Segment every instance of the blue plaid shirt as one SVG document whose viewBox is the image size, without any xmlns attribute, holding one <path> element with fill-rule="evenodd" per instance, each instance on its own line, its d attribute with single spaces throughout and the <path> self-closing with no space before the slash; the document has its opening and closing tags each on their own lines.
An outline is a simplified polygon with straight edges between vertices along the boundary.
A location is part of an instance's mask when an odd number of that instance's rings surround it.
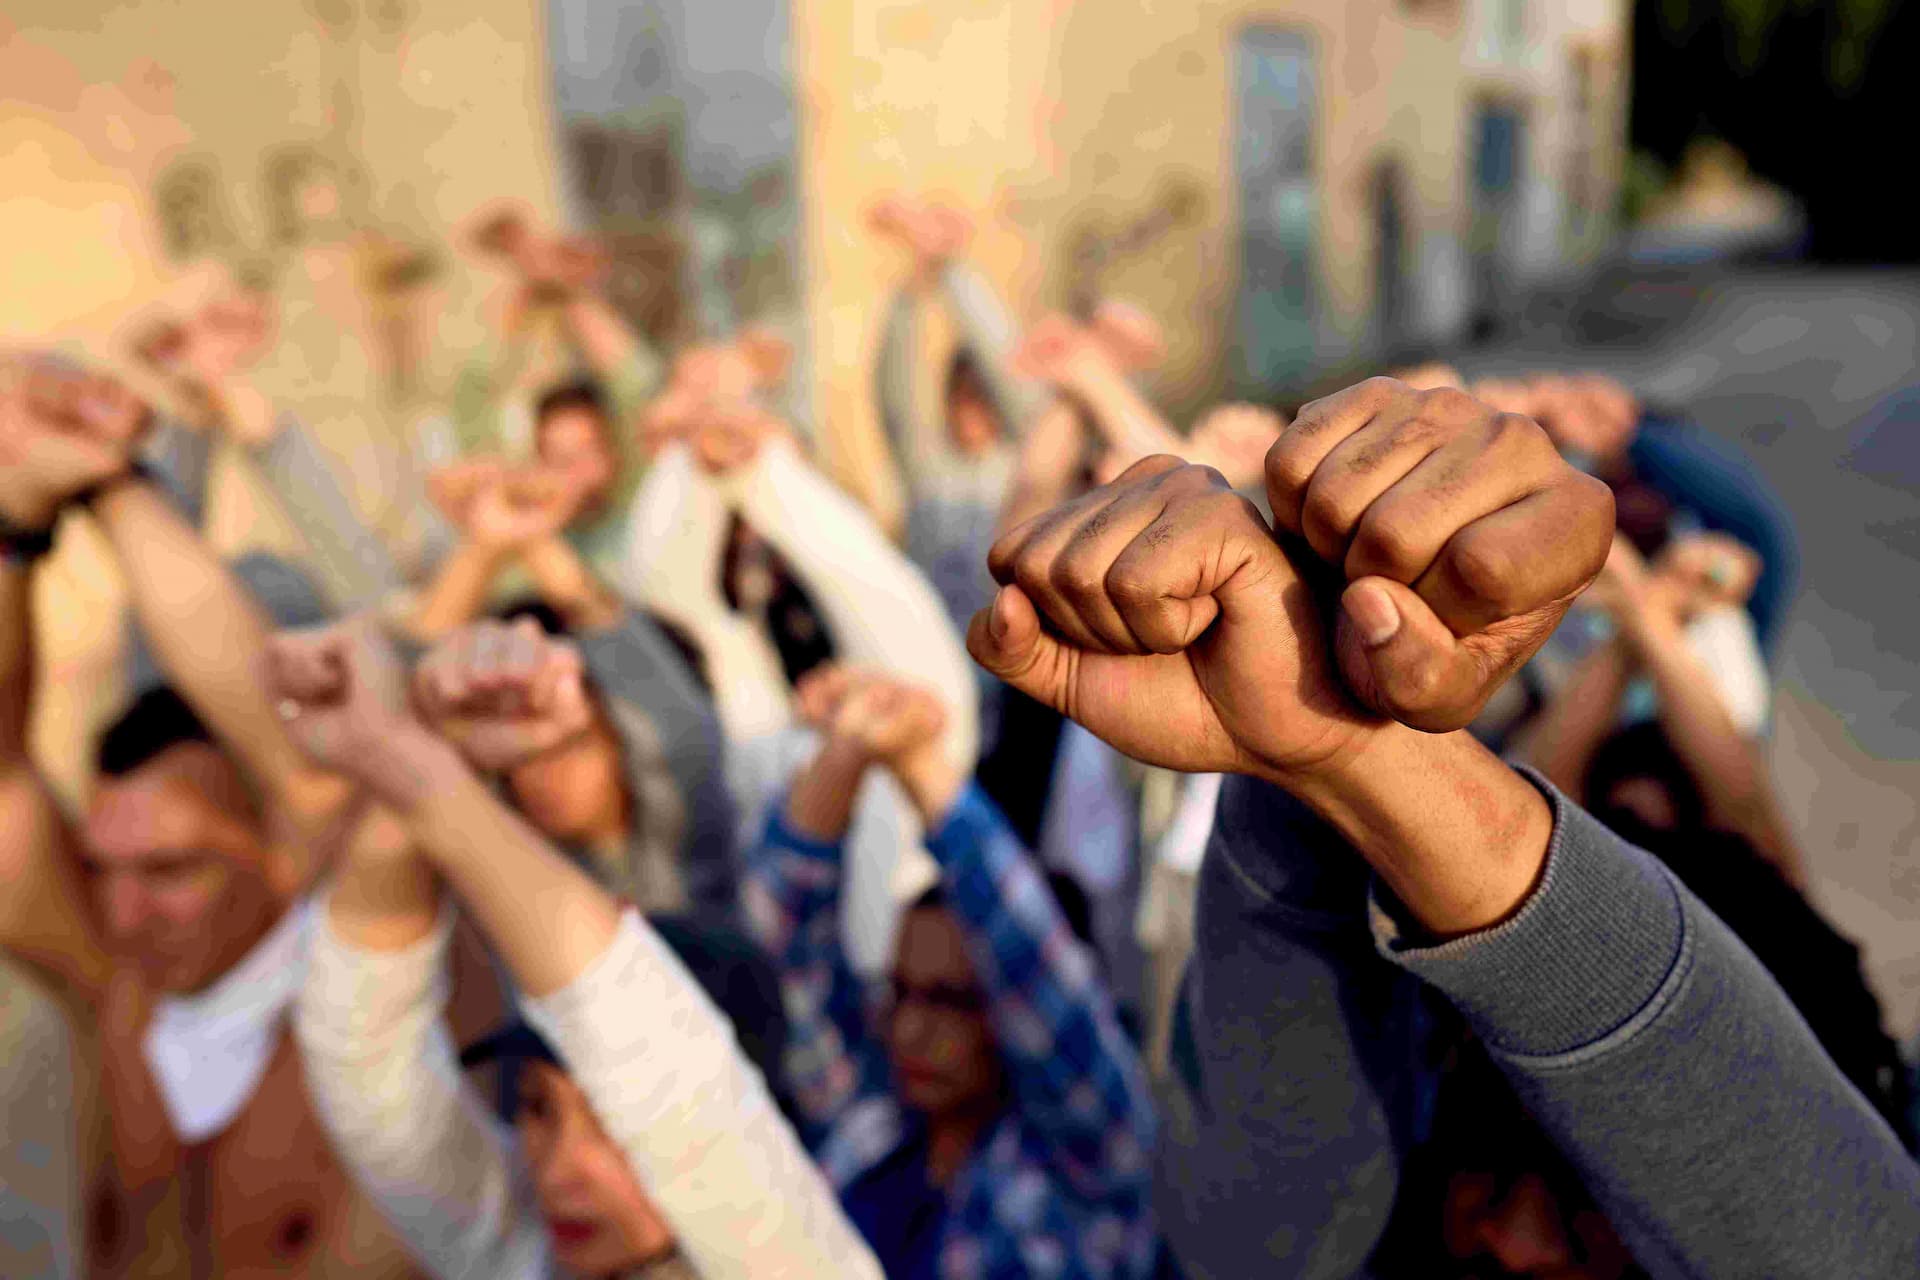
<svg viewBox="0 0 1920 1280">
<path fill-rule="evenodd" d="M 1157 1236 L 1149 1204 L 1153 1111 L 1141 1061 L 1122 1028 L 1091 953 L 1076 939 L 1035 862 L 986 795 L 971 783 L 925 843 L 942 868 L 948 907 L 962 925 L 1012 1089 L 1010 1110 L 987 1131 L 952 1185 L 936 1261 L 941 1280 L 1029 1277 L 1065 1280 L 1144 1280 L 1153 1273 Z M 915 1121 L 901 1107 L 890 1084 L 885 1047 L 874 1031 L 865 992 L 845 959 L 840 935 L 841 848 L 795 833 L 784 821 L 785 803 L 777 807 L 745 879 L 747 914 L 755 935 L 780 967 L 790 1023 L 789 1080 L 822 1167 L 842 1195 L 915 1136 Z"/>
</svg>

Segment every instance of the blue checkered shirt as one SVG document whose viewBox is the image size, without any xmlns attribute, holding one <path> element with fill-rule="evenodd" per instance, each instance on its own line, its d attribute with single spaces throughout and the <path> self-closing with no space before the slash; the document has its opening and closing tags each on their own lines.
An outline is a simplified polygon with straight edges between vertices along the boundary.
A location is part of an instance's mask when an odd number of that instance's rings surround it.
<svg viewBox="0 0 1920 1280">
<path fill-rule="evenodd" d="M 925 843 L 942 868 L 948 908 L 962 925 L 1010 1083 L 1011 1106 L 986 1133 L 951 1186 L 937 1266 L 941 1280 L 1145 1280 L 1153 1271 L 1157 1238 L 1149 1201 L 1154 1114 L 1139 1055 L 1122 1029 L 1091 952 L 1075 938 L 1037 864 L 984 793 L 971 783 Z M 790 1024 L 789 1080 L 819 1162 L 842 1195 L 908 1139 L 911 1121 L 897 1101 L 867 995 L 845 959 L 840 932 L 841 848 L 795 833 L 784 821 L 785 803 L 778 806 L 747 872 L 744 895 L 753 932 L 780 968 Z"/>
</svg>

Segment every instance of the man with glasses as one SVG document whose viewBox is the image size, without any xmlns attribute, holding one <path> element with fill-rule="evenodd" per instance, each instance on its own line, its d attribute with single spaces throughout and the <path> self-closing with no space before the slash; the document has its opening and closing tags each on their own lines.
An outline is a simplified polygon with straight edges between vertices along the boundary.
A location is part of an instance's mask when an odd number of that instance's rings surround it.
<svg viewBox="0 0 1920 1280">
<path fill-rule="evenodd" d="M 821 732 L 821 746 L 769 822 L 766 837 L 746 872 L 745 903 L 751 929 L 781 971 L 790 1025 L 788 1080 L 817 1156 L 890 1278 L 1045 1275 L 1141 1279 L 1152 1272 L 1156 1237 L 1147 1199 L 1152 1110 L 1139 1057 L 1124 1034 L 1090 948 L 1075 937 L 1066 908 L 991 802 L 939 748 L 944 711 L 932 695 L 883 676 L 830 668 L 808 678 L 799 689 L 800 712 Z M 890 998 L 873 1019 L 840 942 L 841 842 L 863 775 L 876 763 L 890 772 L 920 812 L 941 877 L 903 914 L 894 953 Z"/>
</svg>

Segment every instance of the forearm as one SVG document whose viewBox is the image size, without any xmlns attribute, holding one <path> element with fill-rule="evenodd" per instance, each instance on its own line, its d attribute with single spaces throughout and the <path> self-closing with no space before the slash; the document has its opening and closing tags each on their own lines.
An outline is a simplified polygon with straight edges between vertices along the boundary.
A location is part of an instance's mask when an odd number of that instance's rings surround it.
<svg viewBox="0 0 1920 1280">
<path fill-rule="evenodd" d="M 595 577 L 569 543 L 557 536 L 543 539 L 526 547 L 521 558 L 542 599 L 562 616 L 573 629 L 584 631 L 604 630 L 617 625 L 624 607 L 618 597 Z"/>
<path fill-rule="evenodd" d="M 561 310 L 568 330 L 584 356 L 602 377 L 611 377 L 643 361 L 651 368 L 655 362 L 652 354 L 634 331 L 610 304 L 595 293 L 571 294 Z"/>
<path fill-rule="evenodd" d="M 843 840 L 851 823 L 854 802 L 862 779 L 871 761 L 860 747 L 843 739 L 828 738 L 795 780 L 787 798 L 785 819 L 797 832 L 809 838 L 829 843 Z"/>
<path fill-rule="evenodd" d="M 579 975 L 603 952 L 613 937 L 620 910 L 614 899 L 507 807 L 468 766 L 453 747 L 415 724 L 381 744 L 381 759 L 369 760 L 364 780 L 403 821 L 421 849 L 498 950 L 521 989 L 535 997 L 559 990 Z"/>
<path fill-rule="evenodd" d="M 287 739 L 259 676 L 270 628 L 267 619 L 198 535 L 182 521 L 163 496 L 145 483 L 130 479 L 112 486 L 95 500 L 92 509 L 120 563 L 136 615 L 161 669 L 212 730 L 230 748 L 257 783 L 285 798 L 298 789 L 319 808 L 332 808 L 340 798 L 337 787 L 306 785 L 315 779 Z"/>
<path fill-rule="evenodd" d="M 996 534 L 1000 535 L 1075 495 L 1070 491 L 1085 459 L 1086 441 L 1079 414 L 1073 404 L 1062 399 L 1054 401 L 1039 417 L 1021 447 L 1019 465 L 1000 513 Z"/>
<path fill-rule="evenodd" d="M 1890 1276 L 1907 1273 L 1920 1250 L 1920 1169 L 1826 1055 L 1778 986 L 1733 934 L 1653 859 L 1623 842 L 1561 796 L 1550 796 L 1555 830 L 1542 884 L 1506 926 L 1430 947 L 1398 937 L 1385 911 L 1375 913 L 1382 951 L 1456 1004 L 1647 1271 L 1660 1275 Z"/>
<path fill-rule="evenodd" d="M 1105 368 L 1075 380 L 1070 387 L 1088 408 L 1095 427 L 1109 446 L 1131 460 L 1158 454 L 1183 454 L 1184 439 L 1139 392 L 1125 376 L 1113 369 Z"/>
<path fill-rule="evenodd" d="M 911 287 L 901 287 L 888 305 L 877 367 L 877 399 L 879 415 L 899 464 L 907 471 L 910 480 L 939 464 L 942 456 L 935 424 L 925 422 L 916 374 L 921 351 L 917 322 L 917 295 Z"/>
<path fill-rule="evenodd" d="M 1619 644 L 1608 644 L 1583 657 L 1563 686 L 1520 735 L 1512 754 L 1538 770 L 1564 793 L 1580 796 L 1587 770 L 1597 749 L 1615 729 L 1620 705 L 1632 672 L 1627 651 Z"/>
<path fill-rule="evenodd" d="M 736 507 L 789 563 L 823 613 L 843 662 L 879 667 L 928 688 L 938 695 L 950 716 L 944 747 L 952 761 L 970 770 L 978 743 L 977 690 L 970 662 L 938 596 L 927 581 L 854 502 L 806 464 L 787 445 L 768 444 L 730 492 Z"/>
<path fill-rule="evenodd" d="M 410 630 L 421 640 L 435 639 L 470 623 L 484 610 L 493 583 L 507 559 L 507 552 L 464 541 L 443 563 L 417 605 L 410 621 Z"/>
<path fill-rule="evenodd" d="M 1637 611 L 1622 620 L 1622 633 L 1655 687 L 1660 724 L 1705 798 L 1709 821 L 1752 835 L 1767 790 L 1753 746 L 1738 730 L 1722 700 L 1713 676 L 1694 655 L 1678 621 Z"/>
<path fill-rule="evenodd" d="M 516 1178 L 508 1140 L 463 1078 L 444 1017 L 448 956 L 453 917 L 429 915 L 425 932 L 404 947 L 374 947 L 359 941 L 343 926 L 339 885 L 315 927 L 305 980 L 293 1020 L 309 1090 L 333 1148 L 408 1246 L 434 1275 L 528 1275 L 544 1253 L 529 1192 Z"/>
<path fill-rule="evenodd" d="M 383 807 L 369 806 L 351 839 L 328 896 L 328 916 L 335 935 L 348 947 L 371 952 L 393 952 L 413 947 L 431 934 L 440 910 L 439 883 L 430 864 L 409 848 L 412 839 L 399 819 Z"/>
<path fill-rule="evenodd" d="M 1373 732 L 1358 751 L 1311 779 L 1271 779 L 1300 798 L 1359 852 L 1419 924 L 1439 937 L 1488 928 L 1517 909 L 1538 882 L 1552 828 L 1550 810 L 1533 786 L 1464 732 L 1430 735 L 1391 723 Z"/>
<path fill-rule="evenodd" d="M 601 958 L 564 989 L 526 1002 L 527 1016 L 555 1047 L 604 1126 L 673 1229 L 683 1251 L 705 1280 L 745 1280 L 765 1276 L 828 1276 L 880 1280 L 880 1269 L 841 1211 L 831 1189 L 777 1109 L 763 1080 L 739 1050 L 733 1031 L 670 950 L 635 913 L 625 915 Z M 670 1045 L 661 1040 L 666 1027 L 673 1031 Z"/>
<path fill-rule="evenodd" d="M 950 262 L 940 275 L 940 286 L 964 347 L 971 353 L 982 378 L 1008 431 L 1016 438 L 1025 436 L 1052 399 L 1047 387 L 1014 372 L 1009 355 L 1017 335 L 1004 303 L 982 274 L 967 265 Z"/>
</svg>

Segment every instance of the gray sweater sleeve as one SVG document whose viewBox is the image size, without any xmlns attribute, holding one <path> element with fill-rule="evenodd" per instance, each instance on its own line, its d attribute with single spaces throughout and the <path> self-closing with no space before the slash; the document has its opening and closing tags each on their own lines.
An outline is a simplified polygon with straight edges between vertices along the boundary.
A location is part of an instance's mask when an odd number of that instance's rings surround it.
<svg viewBox="0 0 1920 1280">
<path fill-rule="evenodd" d="M 331 462 L 302 422 L 291 414 L 282 413 L 272 440 L 253 452 L 254 461 L 298 533 L 306 543 L 324 577 L 341 594 L 340 604 L 347 609 L 371 606 L 402 585 L 401 576 L 388 547 L 356 510 Z"/>
<path fill-rule="evenodd" d="M 598 690 L 606 697 L 621 699 L 643 712 L 653 725 L 686 808 L 680 851 L 687 892 L 695 910 L 705 915 L 731 916 L 737 901 L 736 823 L 732 796 L 726 784 L 723 737 L 714 708 L 675 647 L 650 619 L 629 607 L 615 626 L 578 636 L 583 661 Z"/>
<path fill-rule="evenodd" d="M 1246 778 L 1226 779 L 1199 885 L 1195 950 L 1186 980 L 1181 1015 L 1194 1043 L 1165 1112 L 1157 1181 L 1163 1231 L 1193 1280 L 1233 1280 L 1254 1275 L 1342 1280 L 1363 1275 L 1393 1211 L 1417 1062 L 1414 1007 L 1419 987 L 1376 954 L 1366 920 L 1367 870 L 1359 858 L 1290 795 Z"/>
<path fill-rule="evenodd" d="M 1448 997 L 1484 1040 L 1529 1109 L 1580 1173 L 1642 1266 L 1657 1276 L 1896 1277 L 1920 1274 L 1920 1171 L 1890 1130 L 1834 1066 L 1773 980 L 1735 936 L 1652 857 L 1624 842 L 1536 778 L 1555 808 L 1554 831 L 1542 882 L 1519 912 L 1499 927 L 1437 946 L 1411 945 L 1377 898 L 1370 914 L 1381 951 Z"/>
<path fill-rule="evenodd" d="M 170 418 L 161 418 L 149 433 L 141 455 L 156 480 L 191 526 L 199 528 L 204 519 L 214 446 L 211 432 L 193 430 Z"/>
<path fill-rule="evenodd" d="M 1009 433 L 1015 438 L 1023 438 L 1034 421 L 1051 400 L 1051 393 L 1044 385 L 1015 373 L 1011 361 L 1012 349 L 1018 334 L 1001 298 L 977 270 L 954 261 L 942 272 L 941 287 L 963 344 L 972 355 Z"/>
</svg>

